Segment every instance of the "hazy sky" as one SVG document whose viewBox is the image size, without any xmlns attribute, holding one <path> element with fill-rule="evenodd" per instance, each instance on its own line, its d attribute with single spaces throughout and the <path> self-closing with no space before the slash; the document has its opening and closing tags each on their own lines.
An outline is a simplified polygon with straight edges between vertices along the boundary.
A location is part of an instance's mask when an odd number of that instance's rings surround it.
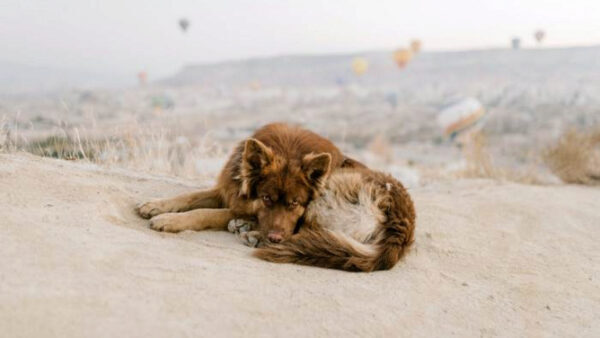
<svg viewBox="0 0 600 338">
<path fill-rule="evenodd" d="M 532 34 L 538 27 L 547 30 L 546 46 L 589 45 L 600 43 L 600 0 L 503 0 L 421 0 L 417 1 L 387 0 L 324 0 L 207 0 L 203 1 L 131 0 L 50 0 L 44 1 L 0 0 L 0 61 L 10 61 L 25 64 L 78 69 L 99 72 L 127 73 L 145 69 L 152 75 L 166 75 L 191 62 L 205 62 L 280 54 L 350 52 L 374 49 L 392 49 L 407 43 L 412 38 L 421 38 L 426 50 L 465 49 L 507 46 L 511 37 L 520 35 L 525 46 L 534 44 Z M 191 25 L 187 34 L 182 34 L 176 22 L 181 16 L 189 18 Z"/>
</svg>

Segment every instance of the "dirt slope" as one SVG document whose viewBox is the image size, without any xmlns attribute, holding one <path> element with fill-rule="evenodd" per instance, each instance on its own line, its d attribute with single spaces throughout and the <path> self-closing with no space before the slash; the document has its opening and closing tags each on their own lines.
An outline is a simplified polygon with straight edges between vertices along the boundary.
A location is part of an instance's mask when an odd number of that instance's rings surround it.
<svg viewBox="0 0 600 338">
<path fill-rule="evenodd" d="M 477 180 L 440 183 L 411 191 L 416 201 L 418 216 L 416 243 L 407 258 L 391 271 L 368 274 L 354 274 L 315 268 L 265 263 L 250 256 L 250 249 L 239 244 L 233 235 L 223 232 L 186 233 L 175 235 L 154 232 L 132 212 L 135 202 L 192 190 L 192 186 L 176 180 L 101 169 L 88 165 L 19 155 L 0 155 L 0 332 L 7 337 L 59 336 L 64 337 L 126 336 L 139 337 L 197 336 L 427 336 L 557 336 L 598 337 L 600 331 L 600 189 L 575 186 L 537 187 Z"/>
</svg>

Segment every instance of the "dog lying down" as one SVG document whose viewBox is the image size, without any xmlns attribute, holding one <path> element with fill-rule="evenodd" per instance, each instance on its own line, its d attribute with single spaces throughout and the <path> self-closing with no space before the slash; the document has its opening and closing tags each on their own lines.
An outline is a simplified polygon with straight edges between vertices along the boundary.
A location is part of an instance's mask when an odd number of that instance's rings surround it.
<svg viewBox="0 0 600 338">
<path fill-rule="evenodd" d="M 232 219 L 257 219 L 257 224 L 241 221 L 231 222 L 231 230 L 240 232 L 240 236 L 248 244 L 259 247 L 255 255 L 268 261 L 295 263 L 354 271 L 370 271 L 392 268 L 412 242 L 415 223 L 415 215 L 413 203 L 403 186 L 389 175 L 373 171 L 362 164 L 346 156 L 330 141 L 308 130 L 280 123 L 273 123 L 260 128 L 251 137 L 240 143 L 235 148 L 220 175 L 215 187 L 169 198 L 149 201 L 135 206 L 139 216 L 150 220 L 150 227 L 156 231 L 177 232 L 188 230 L 225 230 Z"/>
<path fill-rule="evenodd" d="M 285 241 L 278 243 L 272 243 L 262 238 L 261 232 L 256 231 L 257 224 L 251 220 L 233 219 L 228 223 L 228 230 L 237 234 L 244 244 L 258 248 L 253 254 L 263 260 L 282 263 L 292 263 L 352 271 L 368 271 L 391 269 L 403 255 L 412 242 L 416 217 L 412 200 L 402 184 L 389 175 L 364 168 L 334 170 L 319 196 L 309 204 L 298 232 Z"/>
</svg>

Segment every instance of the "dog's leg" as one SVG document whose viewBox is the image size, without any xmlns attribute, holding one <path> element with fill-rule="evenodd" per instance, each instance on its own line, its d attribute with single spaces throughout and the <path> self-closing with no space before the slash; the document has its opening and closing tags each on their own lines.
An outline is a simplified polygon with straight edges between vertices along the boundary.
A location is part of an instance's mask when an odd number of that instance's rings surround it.
<svg viewBox="0 0 600 338">
<path fill-rule="evenodd" d="M 240 241 L 247 246 L 252 247 L 258 247 L 263 245 L 264 241 L 260 232 L 255 230 L 257 226 L 256 222 L 251 220 L 241 219 L 231 219 L 228 224 L 228 228 L 229 232 L 236 234 Z"/>
<path fill-rule="evenodd" d="M 260 232 L 258 231 L 250 231 L 246 232 L 241 232 L 238 234 L 238 238 L 242 241 L 243 244 L 247 246 L 256 248 L 257 247 L 262 247 L 264 244 L 264 240 Z"/>
<path fill-rule="evenodd" d="M 232 219 L 228 224 L 228 228 L 229 232 L 236 234 L 247 232 L 256 229 L 257 225 L 256 221 L 246 219 L 236 218 L 237 219 Z"/>
<path fill-rule="evenodd" d="M 150 227 L 155 230 L 169 232 L 178 232 L 186 230 L 193 230 L 197 231 L 210 229 L 213 230 L 226 230 L 229 222 L 234 216 L 230 209 L 224 209 L 200 209 L 179 213 L 166 213 L 153 217 L 150 221 Z"/>
<path fill-rule="evenodd" d="M 147 219 L 163 213 L 182 212 L 200 208 L 219 208 L 224 207 L 218 189 L 212 189 L 180 195 L 173 198 L 156 200 L 138 204 L 136 207 L 138 214 L 142 217 Z"/>
</svg>

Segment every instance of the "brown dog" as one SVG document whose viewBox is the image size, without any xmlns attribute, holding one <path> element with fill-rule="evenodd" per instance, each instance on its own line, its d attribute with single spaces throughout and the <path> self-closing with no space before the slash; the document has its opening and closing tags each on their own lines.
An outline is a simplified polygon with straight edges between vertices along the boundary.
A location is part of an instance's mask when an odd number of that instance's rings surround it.
<svg viewBox="0 0 600 338">
<path fill-rule="evenodd" d="M 390 269 L 398 262 L 413 241 L 416 216 L 412 200 L 402 184 L 389 175 L 363 168 L 337 170 L 332 173 L 320 195 L 310 203 L 305 213 L 304 222 L 298 233 L 282 243 L 264 243 L 254 254 L 259 258 L 273 262 L 301 264 L 352 271 L 369 271 Z M 258 244 L 260 237 L 247 242 Z"/>
<path fill-rule="evenodd" d="M 221 173 L 216 187 L 209 190 L 196 192 L 169 199 L 150 201 L 137 206 L 137 211 L 143 218 L 151 218 L 150 227 L 159 231 L 177 232 L 185 230 L 225 229 L 229 221 L 234 218 L 257 219 L 260 233 L 274 243 L 278 243 L 291 236 L 311 200 L 315 198 L 333 169 L 344 167 L 365 167 L 361 164 L 346 157 L 328 140 L 310 131 L 297 127 L 277 123 L 267 125 L 256 131 L 252 137 L 239 145 L 234 151 Z"/>
</svg>

